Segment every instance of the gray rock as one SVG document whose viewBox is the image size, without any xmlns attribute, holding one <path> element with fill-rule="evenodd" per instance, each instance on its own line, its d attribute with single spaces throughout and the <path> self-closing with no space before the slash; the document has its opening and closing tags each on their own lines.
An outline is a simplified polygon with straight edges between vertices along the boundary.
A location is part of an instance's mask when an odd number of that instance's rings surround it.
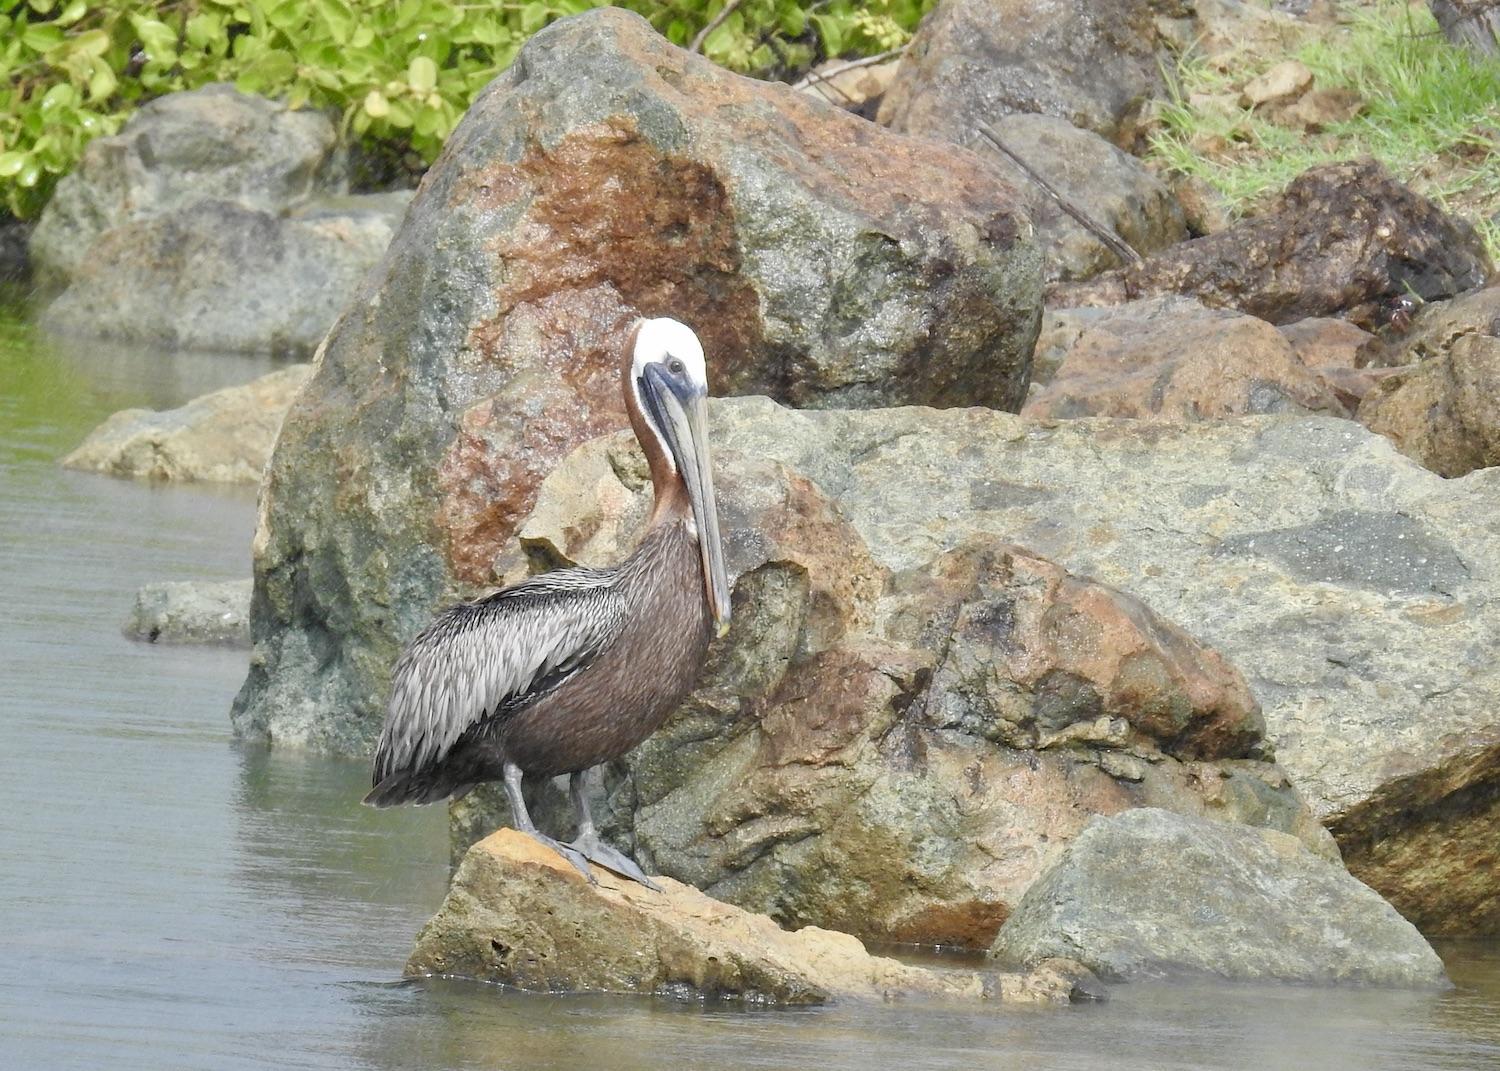
<svg viewBox="0 0 1500 1071">
<path fill-rule="evenodd" d="M 310 355 L 388 245 L 396 223 L 382 194 L 371 208 L 337 212 L 324 207 L 287 217 L 226 201 L 202 200 L 171 212 L 114 226 L 93 242 L 87 262 L 77 266 L 69 284 L 44 311 L 39 321 L 47 331 L 180 348 L 258 353 L 306 358 Z"/>
<path fill-rule="evenodd" d="M 669 44 L 636 15 L 605 8 L 554 23 L 529 40 L 512 67 L 479 96 L 426 180 L 388 254 L 329 336 L 319 370 L 283 428 L 266 487 L 256 555 L 255 660 L 233 715 L 240 733 L 364 753 L 378 729 L 389 671 L 400 646 L 445 600 L 492 584 L 496 559 L 530 509 L 542 477 L 574 445 L 623 423 L 618 370 L 629 328 L 637 314 L 673 314 L 701 332 L 716 393 L 765 392 L 800 406 L 1020 404 L 1040 310 L 1040 257 L 1018 196 L 989 161 L 961 149 L 899 136 L 788 88 L 736 77 Z"/>
<path fill-rule="evenodd" d="M 1500 764 L 1500 676 L 1491 654 L 1500 636 L 1500 535 L 1491 522 L 1500 469 L 1445 481 L 1398 454 L 1388 441 L 1345 419 L 1269 417 L 1173 426 L 1091 419 L 1041 426 L 987 410 L 788 411 L 762 399 L 718 402 L 713 412 L 716 455 L 784 465 L 812 480 L 867 547 L 873 566 L 898 575 L 923 568 L 942 552 L 996 532 L 1084 575 L 1127 591 L 1240 666 L 1261 703 L 1275 757 L 1339 841 L 1348 866 L 1429 933 L 1500 933 L 1500 878 L 1493 864 Z M 672 803 L 651 804 L 635 822 L 636 835 L 664 818 Z M 703 802 L 683 793 L 675 805 L 680 823 L 705 813 Z M 692 720 L 679 738 L 667 733 L 660 745 L 686 756 Z M 777 610 L 766 593 L 764 606 L 795 621 L 796 600 Z M 734 534 L 744 521 L 725 516 L 725 531 Z"/>
<path fill-rule="evenodd" d="M 1094 222 L 1114 232 L 1140 254 L 1155 252 L 1189 237 L 1185 217 L 1171 190 L 1136 159 L 1096 135 L 1050 115 L 1022 114 L 1000 117 L 990 124 L 1003 143 Z M 1048 281 L 1086 279 L 1103 270 L 1119 266 L 1121 260 L 1101 240 L 1067 214 L 1019 168 L 1002 156 L 999 164 L 1017 188 L 1025 191 L 1044 254 Z"/>
<path fill-rule="evenodd" d="M 1094 820 L 1027 893 L 999 933 L 991 954 L 1005 962 L 1028 963 L 1064 956 L 1079 961 L 1108 979 L 1137 979 L 1199 972 L 1231 979 L 1417 987 L 1447 987 L 1443 964 L 1417 930 L 1372 890 L 1335 864 L 1314 855 L 1296 840 L 1274 831 L 1199 820 L 1156 809 L 1144 808 Z"/>
<path fill-rule="evenodd" d="M 312 366 L 303 364 L 283 369 L 244 385 L 222 389 L 193 400 L 176 409 L 163 412 L 135 409 L 116 412 L 61 461 L 64 466 L 155 480 L 259 483 L 287 409 L 312 373 Z"/>
<path fill-rule="evenodd" d="M 288 109 L 285 105 L 239 92 L 229 85 L 215 84 L 150 100 L 139 108 L 119 134 L 92 140 L 75 169 L 60 181 L 31 238 L 31 255 L 42 284 L 60 287 L 92 259 L 88 251 L 97 238 L 114 227 L 176 211 L 202 200 L 224 200 L 274 213 L 315 192 L 340 192 L 344 186 L 335 152 L 337 138 L 333 123 L 321 111 Z"/>
<path fill-rule="evenodd" d="M 1142 137 L 1144 106 L 1159 88 L 1160 78 L 1151 0 L 1060 0 L 1042 5 L 1026 0 L 944 0 L 926 18 L 909 47 L 879 113 L 879 121 L 901 131 L 972 146 L 978 144 L 976 126 L 1016 112 L 1054 115 L 1129 149 Z"/>
<path fill-rule="evenodd" d="M 137 592 L 133 610 L 124 630 L 128 637 L 154 643 L 177 644 L 218 644 L 242 647 L 249 647 L 249 609 L 251 582 L 247 580 L 212 582 L 161 582 L 145 585 Z"/>
</svg>

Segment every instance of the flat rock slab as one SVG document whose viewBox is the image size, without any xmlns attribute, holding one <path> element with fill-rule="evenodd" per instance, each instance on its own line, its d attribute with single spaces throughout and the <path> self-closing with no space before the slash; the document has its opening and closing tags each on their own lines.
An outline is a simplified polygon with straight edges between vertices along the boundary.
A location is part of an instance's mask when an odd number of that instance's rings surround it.
<svg viewBox="0 0 1500 1071">
<path fill-rule="evenodd" d="M 1132 979 L 1201 972 L 1231 979 L 1437 987 L 1448 985 L 1442 963 L 1418 931 L 1376 893 L 1335 864 L 1311 854 L 1298 840 L 1274 831 L 1197 819 L 1144 807 L 1115 816 L 1096 818 L 1028 892 L 999 934 L 991 954 L 1005 962 L 1027 963 L 1065 955 L 1109 978 Z"/>
<path fill-rule="evenodd" d="M 220 582 L 162 582 L 147 584 L 138 590 L 133 609 L 124 629 L 127 636 L 153 643 L 180 644 L 219 644 L 248 647 L 250 640 L 249 625 L 250 579 Z"/>
<path fill-rule="evenodd" d="M 669 878 L 658 878 L 664 890 L 658 893 L 596 867 L 597 884 L 591 886 L 569 863 L 525 834 L 504 828 L 470 848 L 438 913 L 422 930 L 405 972 L 410 976 L 438 975 L 468 977 L 543 992 L 612 991 L 795 1005 L 821 1004 L 840 999 L 882 1000 L 903 997 L 1060 1004 L 1099 993 L 1096 981 L 1073 963 L 1049 962 L 1026 974 L 924 968 L 869 954 L 853 936 L 811 927 L 789 933 L 771 919 L 730 906 Z"/>
<path fill-rule="evenodd" d="M 169 411 L 130 409 L 113 414 L 60 462 L 67 467 L 162 481 L 259 482 L 288 408 L 313 371 L 311 364 L 300 364 L 274 372 L 249 383 L 212 392 Z"/>
</svg>

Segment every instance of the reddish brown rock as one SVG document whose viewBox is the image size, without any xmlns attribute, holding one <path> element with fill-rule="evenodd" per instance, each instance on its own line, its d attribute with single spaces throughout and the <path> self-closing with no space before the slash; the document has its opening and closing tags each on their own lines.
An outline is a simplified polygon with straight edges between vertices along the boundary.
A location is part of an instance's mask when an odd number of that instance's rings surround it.
<svg viewBox="0 0 1500 1071">
<path fill-rule="evenodd" d="M 1315 373 L 1298 360 L 1291 345 L 1273 326 L 1255 317 L 1205 308 L 1194 301 L 1171 298 L 1130 303 L 1095 319 L 1080 331 L 1048 384 L 1029 400 L 1022 414 L 1044 420 L 1093 416 L 1196 420 L 1287 411 L 1321 411 L 1347 416 L 1347 410 Z"/>
<path fill-rule="evenodd" d="M 1357 418 L 1372 430 L 1390 438 L 1401 451 L 1442 476 L 1455 477 L 1500 463 L 1500 337 L 1467 333 L 1453 341 L 1447 353 L 1388 377 L 1365 397 Z"/>
<path fill-rule="evenodd" d="M 1019 407 L 1040 310 L 1040 259 L 1018 196 L 988 160 L 964 150 L 899 136 L 786 87 L 740 78 L 670 45 L 635 14 L 602 8 L 555 23 L 533 37 L 507 71 L 479 97 L 426 178 L 389 253 L 328 337 L 317 373 L 290 414 L 270 469 L 256 542 L 255 655 L 233 717 L 240 733 L 363 753 L 378 728 L 389 669 L 401 644 L 443 603 L 493 584 L 506 564 L 496 562 L 533 504 L 541 478 L 576 444 L 624 424 L 619 382 L 623 345 L 637 315 L 675 315 L 703 337 L 714 393 L 763 393 L 803 407 L 966 404 Z"/>
<path fill-rule="evenodd" d="M 1291 344 L 1294 356 L 1332 392 L 1351 414 L 1355 411 L 1365 396 L 1374 385 L 1394 372 L 1389 366 L 1390 354 L 1386 345 L 1376 336 L 1344 320 L 1324 317 L 1313 317 L 1280 327 L 1279 332 Z"/>
<path fill-rule="evenodd" d="M 1176 293 L 1196 296 L 1206 305 L 1237 309 L 1279 325 L 1310 317 L 1342 314 L 1361 327 L 1375 324 L 1386 304 L 1413 293 L 1424 302 L 1449 297 L 1481 285 L 1492 269 L 1482 241 L 1472 227 L 1395 180 L 1378 163 L 1369 161 L 1312 168 L 1293 182 L 1276 205 L 1225 230 L 1178 245 L 1084 283 L 1055 285 L 1047 300 L 1055 306 L 1112 305 L 1148 296 Z"/>
</svg>

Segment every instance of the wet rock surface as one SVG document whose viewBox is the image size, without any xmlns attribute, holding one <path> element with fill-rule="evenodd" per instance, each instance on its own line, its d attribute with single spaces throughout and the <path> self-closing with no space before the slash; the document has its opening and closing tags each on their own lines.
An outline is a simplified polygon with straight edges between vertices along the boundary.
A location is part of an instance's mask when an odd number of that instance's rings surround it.
<svg viewBox="0 0 1500 1071">
<path fill-rule="evenodd" d="M 1273 326 L 1256 317 L 1206 307 L 1191 299 L 1172 297 L 1131 302 L 1092 317 L 1072 316 L 1079 331 L 1069 344 L 1057 331 L 1067 313 L 1050 315 L 1048 340 L 1067 345 L 1066 352 L 1045 387 L 1033 394 L 1022 411 L 1028 418 L 1051 419 L 1103 416 L 1177 420 L 1210 420 L 1239 415 L 1285 412 L 1324 412 L 1346 417 L 1349 412 L 1317 374 L 1299 360 L 1291 344 Z"/>
<path fill-rule="evenodd" d="M 133 609 L 124 629 L 127 636 L 150 643 L 177 644 L 214 644 L 249 647 L 249 608 L 252 583 L 248 580 L 213 582 L 162 582 L 145 585 L 137 592 Z"/>
<path fill-rule="evenodd" d="M 1493 711 L 1500 685 L 1488 653 L 1500 625 L 1488 598 L 1500 566 L 1500 546 L 1487 528 L 1493 471 L 1446 482 L 1398 455 L 1387 441 L 1344 419 L 1276 416 L 1176 425 L 1088 419 L 1041 427 L 985 410 L 797 413 L 748 398 L 716 404 L 713 417 L 731 565 L 739 577 L 735 626 L 688 705 L 611 776 L 611 831 L 666 872 L 775 917 L 915 940 L 987 941 L 1043 866 L 1094 815 L 1147 805 L 1290 831 L 1319 848 L 1285 772 L 1345 847 L 1350 866 L 1427 929 L 1494 932 L 1493 799 L 1500 777 Z M 1069 670 L 1028 687 L 985 667 L 1017 628 L 1001 609 L 1046 573 L 1037 555 L 1118 588 L 1242 668 L 1263 712 L 1277 766 L 1253 757 L 1204 762 L 1110 715 Z M 560 467 L 511 561 L 613 560 L 647 496 L 620 482 L 630 465 L 600 459 L 592 443 Z M 764 466 L 783 466 L 825 497 L 843 526 L 827 558 L 804 549 L 788 568 L 745 554 L 784 522 L 737 506 L 736 472 L 753 459 L 751 486 L 773 486 Z M 1010 565 L 1012 579 L 947 620 L 910 598 L 981 553 L 995 555 L 995 532 L 1030 551 Z M 504 823 L 504 806 L 470 819 L 472 831 Z M 920 620 L 952 640 L 946 650 L 910 624 Z M 1067 726 L 1044 726 L 1053 709 L 1069 710 Z M 836 598 L 826 573 L 850 585 Z M 1030 723 L 1003 715 L 1029 705 Z"/>
<path fill-rule="evenodd" d="M 977 126 L 1017 112 L 1053 115 L 1129 149 L 1141 138 L 1144 107 L 1160 86 L 1151 4 L 1145 0 L 1113 0 L 1104 4 L 1075 0 L 1038 4 L 1015 0 L 945 0 L 926 18 L 910 44 L 879 112 L 879 121 L 899 131 L 969 145 L 979 145 Z"/>
<path fill-rule="evenodd" d="M 1437 205 L 1394 180 L 1379 164 L 1370 161 L 1313 168 L 1292 182 L 1280 201 L 1264 212 L 1217 233 L 1183 243 L 1085 283 L 1056 284 L 1049 293 L 1049 305 L 1112 305 L 1143 297 L 1172 293 L 1194 295 L 1209 306 L 1235 308 L 1278 325 L 1312 317 L 1342 314 L 1357 325 L 1370 327 L 1389 303 L 1413 293 L 1425 301 L 1449 297 L 1482 285 L 1492 269 L 1481 239 L 1468 223 L 1445 214 Z"/>
<path fill-rule="evenodd" d="M 633 318 L 670 312 L 701 331 L 715 393 L 765 392 L 802 406 L 861 406 L 896 403 L 1020 405 L 1040 307 L 1040 259 L 1018 198 L 991 164 L 974 153 L 899 136 L 789 89 L 739 78 L 667 44 L 638 17 L 611 8 L 559 21 L 532 37 L 513 66 L 480 96 L 427 177 L 390 252 L 328 338 L 319 371 L 290 413 L 269 472 L 256 542 L 255 655 L 233 717 L 240 733 L 364 753 L 380 726 L 387 676 L 401 644 L 444 602 L 494 583 L 497 560 L 532 507 L 542 476 L 577 443 L 624 424 L 618 371 Z"/>
<path fill-rule="evenodd" d="M 754 915 L 665 877 L 658 893 L 599 869 L 593 886 L 557 854 L 514 830 L 501 830 L 469 850 L 438 913 L 421 932 L 405 972 L 410 976 L 439 975 L 473 978 L 543 992 L 607 991 L 782 1005 L 816 1005 L 836 1001 L 908 998 L 1062 1005 L 1075 998 L 1091 999 L 1102 992 L 1088 971 L 1058 960 L 1024 973 L 919 967 L 869 954 L 854 936 L 813 927 L 787 932 L 765 915 Z"/>
<path fill-rule="evenodd" d="M 1002 142 L 1093 221 L 1112 231 L 1139 253 L 1156 252 L 1188 237 L 1184 215 L 1168 187 L 1137 160 L 1098 136 L 1051 115 L 1021 114 L 997 118 L 989 125 Z M 1047 280 L 1087 279 L 1101 271 L 1119 265 L 1119 257 L 1087 229 L 1070 217 L 1017 166 L 1002 156 L 996 162 L 1017 188 L 1025 192 L 1044 256 Z"/>
<path fill-rule="evenodd" d="M 1270 830 L 1202 821 L 1147 807 L 1093 821 L 1028 892 L 999 934 L 991 953 L 1003 963 L 1022 964 L 1067 955 L 1112 980 L 1203 974 L 1244 981 L 1281 981 L 1439 988 L 1449 985 L 1441 961 L 1414 926 L 1372 890 L 1334 863 L 1314 855 L 1294 839 Z"/>
<path fill-rule="evenodd" d="M 241 386 L 227 388 L 199 397 L 176 409 L 162 412 L 140 409 L 123 410 L 112 415 L 61 461 L 64 466 L 152 480 L 259 483 L 287 410 L 312 373 L 311 364 L 291 366 Z"/>
</svg>

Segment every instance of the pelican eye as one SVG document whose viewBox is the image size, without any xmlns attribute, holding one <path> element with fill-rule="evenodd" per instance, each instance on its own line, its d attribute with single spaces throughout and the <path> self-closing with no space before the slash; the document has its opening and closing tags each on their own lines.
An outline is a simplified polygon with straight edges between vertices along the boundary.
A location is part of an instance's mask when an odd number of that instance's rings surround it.
<svg viewBox="0 0 1500 1071">
<path fill-rule="evenodd" d="M 684 374 L 686 370 L 682 360 L 674 357 L 668 362 L 667 367 L 670 373 L 676 376 L 680 376 Z"/>
</svg>

